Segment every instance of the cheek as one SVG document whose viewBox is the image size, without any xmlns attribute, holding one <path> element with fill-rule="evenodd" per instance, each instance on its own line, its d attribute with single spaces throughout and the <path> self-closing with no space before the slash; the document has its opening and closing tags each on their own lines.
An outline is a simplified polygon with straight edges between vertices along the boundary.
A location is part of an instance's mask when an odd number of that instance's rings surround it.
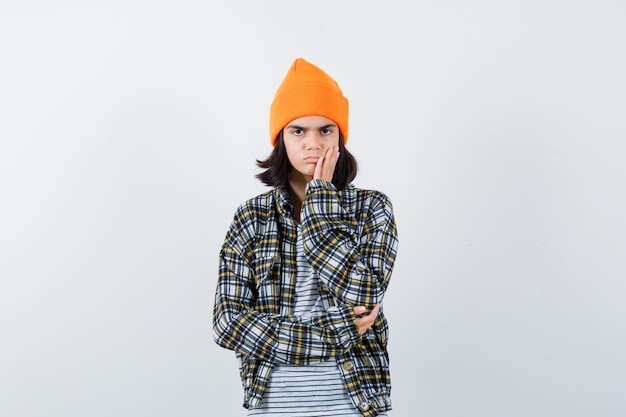
<svg viewBox="0 0 626 417">
<path fill-rule="evenodd" d="M 298 151 L 292 147 L 286 147 L 286 151 L 289 162 L 293 165 L 294 160 L 298 159 L 297 158 Z"/>
<path fill-rule="evenodd" d="M 335 138 L 337 139 L 330 140 L 326 145 L 324 150 L 326 151 L 327 150 L 333 147 L 338 146 L 339 146 L 339 138 Z"/>
</svg>

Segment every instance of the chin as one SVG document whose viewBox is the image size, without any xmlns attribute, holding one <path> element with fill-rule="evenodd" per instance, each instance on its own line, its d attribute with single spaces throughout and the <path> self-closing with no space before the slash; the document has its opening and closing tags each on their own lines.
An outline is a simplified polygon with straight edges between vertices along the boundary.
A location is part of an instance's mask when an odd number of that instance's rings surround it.
<svg viewBox="0 0 626 417">
<path fill-rule="evenodd" d="M 310 169 L 304 169 L 299 171 L 300 174 L 304 176 L 313 176 L 315 171 L 315 169 L 314 167 Z"/>
</svg>

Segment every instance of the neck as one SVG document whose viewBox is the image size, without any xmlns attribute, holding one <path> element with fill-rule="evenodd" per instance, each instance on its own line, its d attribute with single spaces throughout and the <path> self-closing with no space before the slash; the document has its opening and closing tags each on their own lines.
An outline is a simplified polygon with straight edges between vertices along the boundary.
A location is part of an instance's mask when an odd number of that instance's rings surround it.
<svg viewBox="0 0 626 417">
<path fill-rule="evenodd" d="M 289 181 L 289 194 L 294 210 L 294 218 L 299 224 L 300 220 L 300 212 L 302 207 L 302 203 L 305 197 L 306 193 L 306 184 L 313 178 L 307 178 L 300 176 L 292 176 Z"/>
</svg>

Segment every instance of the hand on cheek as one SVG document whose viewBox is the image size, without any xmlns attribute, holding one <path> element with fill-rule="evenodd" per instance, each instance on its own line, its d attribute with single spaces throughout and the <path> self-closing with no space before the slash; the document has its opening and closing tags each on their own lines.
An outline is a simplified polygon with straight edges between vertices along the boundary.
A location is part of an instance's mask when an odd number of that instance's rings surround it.
<svg viewBox="0 0 626 417">
<path fill-rule="evenodd" d="M 327 150 L 324 156 L 318 159 L 315 170 L 313 179 L 323 179 L 330 182 L 332 180 L 334 172 L 339 156 L 339 146 L 335 146 L 327 149 Z"/>
</svg>

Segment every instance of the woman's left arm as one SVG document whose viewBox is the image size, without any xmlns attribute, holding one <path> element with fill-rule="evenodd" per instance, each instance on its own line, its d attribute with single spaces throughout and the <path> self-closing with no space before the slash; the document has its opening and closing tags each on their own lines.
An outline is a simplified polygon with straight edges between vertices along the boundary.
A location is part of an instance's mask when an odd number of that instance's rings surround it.
<svg viewBox="0 0 626 417">
<path fill-rule="evenodd" d="M 364 201 L 358 201 L 357 206 L 362 208 L 355 213 L 349 213 L 340 203 L 338 192 L 332 183 L 321 179 L 315 179 L 307 185 L 306 197 L 302 209 L 302 219 L 303 240 L 306 256 L 322 282 L 336 298 L 354 306 L 365 306 L 369 311 L 382 300 L 390 279 L 396 257 L 398 241 L 395 219 L 391 202 L 382 192 L 369 191 Z"/>
</svg>

